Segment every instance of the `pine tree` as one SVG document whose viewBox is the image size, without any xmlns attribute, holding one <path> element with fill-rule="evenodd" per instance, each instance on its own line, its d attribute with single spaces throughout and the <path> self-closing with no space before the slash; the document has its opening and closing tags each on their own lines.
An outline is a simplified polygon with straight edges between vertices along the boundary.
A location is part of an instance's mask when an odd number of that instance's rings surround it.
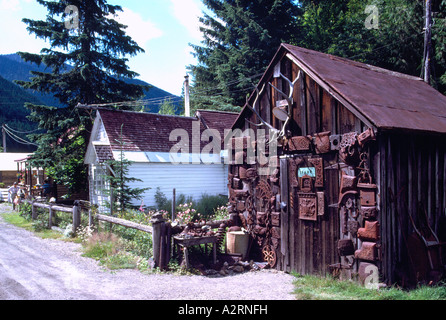
<svg viewBox="0 0 446 320">
<path fill-rule="evenodd" d="M 246 103 L 246 94 L 252 91 L 254 85 L 259 79 L 273 57 L 281 42 L 290 42 L 297 33 L 296 17 L 299 13 L 299 8 L 293 0 L 231 0 L 227 1 L 219 0 L 202 0 L 207 8 L 212 11 L 212 15 L 206 14 L 200 20 L 204 26 L 201 29 L 204 39 L 201 46 L 193 45 L 194 54 L 198 61 L 198 65 L 188 67 L 193 77 L 193 84 L 191 88 L 191 109 L 204 108 L 237 111 Z"/>
<path fill-rule="evenodd" d="M 28 25 L 27 30 L 50 43 L 48 48 L 43 48 L 39 54 L 18 52 L 25 61 L 46 65 L 48 72 L 34 72 L 31 81 L 17 81 L 23 88 L 52 93 L 66 108 L 57 108 L 39 105 L 27 105 L 31 112 L 29 119 L 38 123 L 40 129 L 44 129 L 46 133 L 29 136 L 40 145 L 34 156 L 34 165 L 46 167 L 56 182 L 63 184 L 73 191 L 84 190 L 87 176 L 83 160 L 92 122 L 93 114 L 75 107 L 79 104 L 91 104 L 117 102 L 133 100 L 142 97 L 145 87 L 126 83 L 124 78 L 133 78 L 138 74 L 128 69 L 126 56 L 132 56 L 143 51 L 125 32 L 126 27 L 112 18 L 123 9 L 119 6 L 110 5 L 104 0 L 45 1 L 36 0 L 47 8 L 48 14 L 45 21 L 39 20 L 22 19 Z M 77 25 L 76 29 L 67 28 L 66 20 L 71 18 Z M 74 14 L 68 9 L 75 8 Z"/>
</svg>

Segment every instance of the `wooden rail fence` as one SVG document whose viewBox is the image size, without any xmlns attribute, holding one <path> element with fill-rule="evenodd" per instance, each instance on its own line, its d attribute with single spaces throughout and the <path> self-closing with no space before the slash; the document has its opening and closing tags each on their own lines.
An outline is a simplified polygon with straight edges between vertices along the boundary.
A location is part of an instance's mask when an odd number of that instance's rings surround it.
<svg viewBox="0 0 446 320">
<path fill-rule="evenodd" d="M 49 215 L 48 224 L 50 228 L 52 227 L 54 214 L 57 210 L 57 212 L 72 213 L 72 228 L 73 234 L 76 234 L 77 229 L 81 223 L 81 206 L 78 201 L 72 206 L 64 206 L 56 204 L 48 203 L 44 203 L 33 201 L 25 200 L 25 202 L 31 205 L 32 209 L 32 218 L 34 221 L 37 217 L 37 208 L 49 210 Z"/>
<path fill-rule="evenodd" d="M 95 220 L 120 225 L 128 228 L 132 228 L 141 231 L 150 233 L 152 236 L 153 258 L 155 266 L 163 270 L 167 267 L 170 259 L 172 246 L 172 238 L 173 234 L 178 233 L 178 228 L 173 228 L 172 225 L 163 218 L 161 213 L 154 214 L 151 221 L 152 226 L 137 223 L 127 220 L 111 216 L 100 214 L 93 215 L 88 205 L 89 225 L 92 226 Z M 51 229 L 53 222 L 54 212 L 72 213 L 72 230 L 74 235 L 81 223 L 81 217 L 82 207 L 79 201 L 75 201 L 74 206 L 64 206 L 56 204 L 36 202 L 37 201 L 24 200 L 32 206 L 32 218 L 34 221 L 37 217 L 37 208 L 49 210 L 49 226 Z M 221 220 L 217 221 L 211 221 L 200 223 L 195 223 L 193 227 L 198 228 L 207 225 L 212 228 L 216 228 L 222 223 L 229 221 L 227 220 Z"/>
</svg>

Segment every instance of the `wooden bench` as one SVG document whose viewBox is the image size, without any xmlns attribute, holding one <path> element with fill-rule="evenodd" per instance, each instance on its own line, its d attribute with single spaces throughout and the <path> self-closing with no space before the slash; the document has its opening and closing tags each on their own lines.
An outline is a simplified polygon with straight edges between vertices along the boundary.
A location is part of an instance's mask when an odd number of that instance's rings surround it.
<svg viewBox="0 0 446 320">
<path fill-rule="evenodd" d="M 196 237 L 190 238 L 186 238 L 179 236 L 174 236 L 174 247 L 175 249 L 179 246 L 184 248 L 184 253 L 186 264 L 186 268 L 190 268 L 189 267 L 188 246 L 189 247 L 196 245 L 207 244 L 212 244 L 213 246 L 213 263 L 215 264 L 217 260 L 216 257 L 216 249 L 217 237 L 215 236 Z"/>
</svg>

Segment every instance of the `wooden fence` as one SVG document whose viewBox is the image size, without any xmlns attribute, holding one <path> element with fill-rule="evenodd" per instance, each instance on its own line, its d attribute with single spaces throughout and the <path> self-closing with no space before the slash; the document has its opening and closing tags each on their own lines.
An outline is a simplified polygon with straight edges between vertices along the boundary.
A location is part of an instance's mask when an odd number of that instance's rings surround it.
<svg viewBox="0 0 446 320">
<path fill-rule="evenodd" d="M 141 231 L 150 233 L 152 236 L 153 258 L 155 266 L 162 270 L 166 268 L 170 260 L 172 250 L 172 236 L 182 231 L 184 226 L 178 226 L 174 227 L 162 217 L 161 213 L 154 214 L 151 221 L 152 226 L 136 223 L 128 220 L 101 214 L 97 214 L 93 215 L 88 205 L 89 225 L 93 226 L 95 221 L 101 221 L 119 225 Z M 64 206 L 56 204 L 36 202 L 36 201 L 25 200 L 24 202 L 32 205 L 32 219 L 37 219 L 37 208 L 49 210 L 49 219 L 48 221 L 50 229 L 52 227 L 54 214 L 56 212 L 72 213 L 72 229 L 74 235 L 77 230 L 81 223 L 81 217 L 82 209 L 86 207 L 81 205 L 80 201 L 75 201 L 74 206 Z M 193 224 L 193 228 L 200 228 L 205 225 L 216 228 L 223 223 L 226 223 L 230 220 L 219 220 Z"/>
<path fill-rule="evenodd" d="M 70 213 L 72 214 L 72 230 L 73 234 L 76 234 L 76 229 L 80 226 L 81 222 L 81 215 L 82 207 L 78 201 L 75 202 L 73 206 L 64 206 L 56 204 L 38 202 L 34 201 L 26 200 L 23 202 L 30 204 L 32 208 L 32 218 L 34 221 L 37 217 L 37 208 L 46 209 L 44 210 L 49 210 L 49 214 L 48 225 L 50 229 L 53 225 L 53 220 L 55 212 L 59 212 Z"/>
</svg>

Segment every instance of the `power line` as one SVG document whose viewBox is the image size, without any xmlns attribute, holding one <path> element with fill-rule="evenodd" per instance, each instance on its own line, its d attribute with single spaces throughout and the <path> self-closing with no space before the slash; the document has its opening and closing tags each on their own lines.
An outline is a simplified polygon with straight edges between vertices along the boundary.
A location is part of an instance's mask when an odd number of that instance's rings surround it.
<svg viewBox="0 0 446 320">
<path fill-rule="evenodd" d="M 5 125 L 9 130 L 19 134 L 27 134 L 36 132 L 40 130 L 41 129 L 37 129 L 30 131 L 20 131 L 10 128 L 6 123 Z"/>
<path fill-rule="evenodd" d="M 16 142 L 20 144 L 29 145 L 33 145 L 38 147 L 39 145 L 36 144 L 28 141 L 14 134 L 10 131 L 8 130 L 6 125 L 3 125 L 4 132 L 7 133 L 10 138 Z"/>
</svg>

